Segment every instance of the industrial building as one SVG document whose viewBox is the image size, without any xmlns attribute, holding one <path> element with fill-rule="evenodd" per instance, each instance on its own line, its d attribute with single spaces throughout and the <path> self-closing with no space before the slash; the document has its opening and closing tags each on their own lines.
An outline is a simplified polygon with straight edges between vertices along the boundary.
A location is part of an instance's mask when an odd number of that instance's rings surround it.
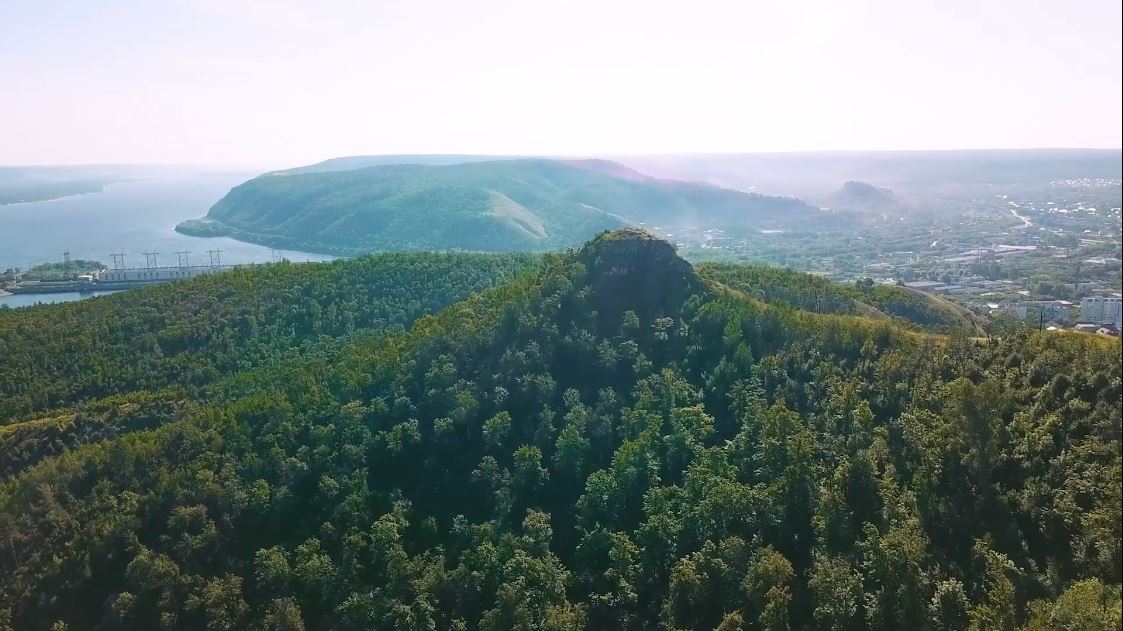
<svg viewBox="0 0 1123 631">
<path fill-rule="evenodd" d="M 164 267 L 109 269 L 100 271 L 96 276 L 95 281 L 101 283 L 138 282 L 164 282 L 189 278 L 205 274 L 214 273 L 230 267 L 228 266 L 192 266 L 188 267 Z"/>
</svg>

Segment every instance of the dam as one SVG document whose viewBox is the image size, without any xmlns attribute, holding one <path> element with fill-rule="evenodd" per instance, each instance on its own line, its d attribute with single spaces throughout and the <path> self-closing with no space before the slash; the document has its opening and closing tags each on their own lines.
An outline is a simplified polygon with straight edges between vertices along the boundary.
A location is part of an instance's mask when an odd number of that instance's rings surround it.
<svg viewBox="0 0 1123 631">
<path fill-rule="evenodd" d="M 80 275 L 76 280 L 52 281 L 20 281 L 3 289 L 12 294 L 36 294 L 76 292 L 87 293 L 98 291 L 114 291 L 185 279 L 235 268 L 234 264 L 225 266 L 208 266 L 141 268 L 126 268 L 96 272 Z"/>
<path fill-rule="evenodd" d="M 222 265 L 219 257 L 221 250 L 208 251 L 210 258 L 208 265 L 191 265 L 188 256 L 189 252 L 178 252 L 178 264 L 173 266 L 157 266 L 155 252 L 145 252 L 146 265 L 142 267 L 126 267 L 124 253 L 111 254 L 114 267 L 80 274 L 73 278 L 61 280 L 21 280 L 2 288 L 10 294 L 88 293 L 129 289 L 142 286 L 192 278 L 197 276 L 211 274 L 235 268 L 235 265 Z"/>
</svg>

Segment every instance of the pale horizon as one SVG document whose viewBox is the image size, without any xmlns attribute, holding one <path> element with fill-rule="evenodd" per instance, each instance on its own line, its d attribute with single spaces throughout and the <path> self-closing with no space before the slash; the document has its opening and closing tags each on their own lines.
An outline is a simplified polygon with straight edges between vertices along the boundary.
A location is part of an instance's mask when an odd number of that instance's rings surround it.
<svg viewBox="0 0 1123 631">
<path fill-rule="evenodd" d="M 1123 153 L 1123 146 L 1109 147 L 985 147 L 934 149 L 873 149 L 837 150 L 833 149 L 780 151 L 674 152 L 587 154 L 502 154 L 455 152 L 365 153 L 327 156 L 295 162 L 242 162 L 234 163 L 198 162 L 115 162 L 0 163 L 0 168 L 35 168 L 120 167 L 228 170 L 236 172 L 262 170 L 279 170 L 307 166 L 334 159 L 392 156 L 413 157 L 459 155 L 487 157 L 498 160 L 532 158 L 567 160 L 574 159 L 600 159 L 617 161 L 630 158 L 660 158 L 665 157 L 688 158 L 754 156 L 844 155 L 907 154 L 942 153 L 1029 152 L 1071 151 L 1076 152 L 1114 151 Z"/>
<path fill-rule="evenodd" d="M 1104 0 L 973 3 L 964 1 L 900 3 L 877 0 L 846 2 L 615 2 L 452 3 L 429 0 L 405 5 L 340 1 L 321 3 L 201 0 L 147 3 L 118 0 L 91 5 L 51 1 L 0 7 L 0 139 L 0 165 L 148 164 L 283 168 L 353 155 L 434 154 L 590 156 L 1020 149 L 1118 149 L 1122 144 L 1121 6 Z"/>
</svg>

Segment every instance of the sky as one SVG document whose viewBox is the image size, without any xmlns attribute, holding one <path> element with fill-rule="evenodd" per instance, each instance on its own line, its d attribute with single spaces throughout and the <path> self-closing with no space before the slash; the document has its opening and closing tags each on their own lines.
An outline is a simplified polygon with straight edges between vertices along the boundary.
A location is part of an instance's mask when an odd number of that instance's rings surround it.
<svg viewBox="0 0 1123 631">
<path fill-rule="evenodd" d="M 1120 0 L 572 0 L 317 0 L 0 0 L 0 164 L 152 163 L 291 166 L 349 154 L 454 153 L 561 155 L 1121 146 L 1122 41 Z"/>
</svg>

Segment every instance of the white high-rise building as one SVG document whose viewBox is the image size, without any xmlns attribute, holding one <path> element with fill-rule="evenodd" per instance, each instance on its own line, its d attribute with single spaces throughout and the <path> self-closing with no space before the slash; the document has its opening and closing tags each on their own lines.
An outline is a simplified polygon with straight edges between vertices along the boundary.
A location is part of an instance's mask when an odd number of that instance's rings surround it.
<svg viewBox="0 0 1123 631">
<path fill-rule="evenodd" d="M 1081 303 L 1081 321 L 1098 324 L 1110 324 L 1118 328 L 1123 328 L 1123 300 L 1119 297 L 1095 296 L 1084 298 Z"/>
</svg>

